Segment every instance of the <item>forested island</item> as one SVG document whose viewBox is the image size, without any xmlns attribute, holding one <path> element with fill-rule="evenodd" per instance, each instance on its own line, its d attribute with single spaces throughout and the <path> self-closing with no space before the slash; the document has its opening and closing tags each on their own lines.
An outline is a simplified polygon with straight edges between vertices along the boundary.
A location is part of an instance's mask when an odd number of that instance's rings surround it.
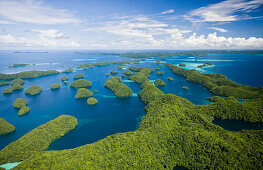
<svg viewBox="0 0 263 170">
<path fill-rule="evenodd" d="M 113 76 L 109 78 L 104 85 L 104 86 L 108 88 L 114 92 L 115 96 L 120 97 L 127 97 L 131 95 L 132 95 L 133 92 L 132 91 L 129 87 L 122 83 L 120 82 L 122 81 L 121 78 L 114 76 Z"/>
<path fill-rule="evenodd" d="M 0 80 L 8 79 L 23 78 L 36 78 L 41 76 L 45 76 L 55 74 L 61 73 L 55 70 L 39 71 L 35 71 L 35 70 L 33 71 L 28 71 L 12 74 L 4 74 L 0 73 Z"/>
<path fill-rule="evenodd" d="M 15 131 L 15 129 L 14 125 L 11 124 L 6 121 L 5 119 L 1 118 L 0 119 L 0 135 L 2 135 L 10 133 L 14 131 Z"/>
</svg>

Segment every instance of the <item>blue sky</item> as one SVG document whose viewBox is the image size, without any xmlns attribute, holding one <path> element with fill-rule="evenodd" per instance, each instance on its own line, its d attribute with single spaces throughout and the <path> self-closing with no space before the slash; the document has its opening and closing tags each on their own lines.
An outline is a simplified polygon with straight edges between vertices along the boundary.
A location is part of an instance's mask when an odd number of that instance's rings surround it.
<svg viewBox="0 0 263 170">
<path fill-rule="evenodd" d="M 183 1 L 169 0 L 66 0 L 0 0 L 0 49 L 5 50 L 37 50 L 60 49 L 169 49 L 176 50 L 207 49 L 263 49 L 263 0 L 227 0 L 223 1 L 213 0 L 201 0 L 203 1 L 192 0 Z"/>
</svg>

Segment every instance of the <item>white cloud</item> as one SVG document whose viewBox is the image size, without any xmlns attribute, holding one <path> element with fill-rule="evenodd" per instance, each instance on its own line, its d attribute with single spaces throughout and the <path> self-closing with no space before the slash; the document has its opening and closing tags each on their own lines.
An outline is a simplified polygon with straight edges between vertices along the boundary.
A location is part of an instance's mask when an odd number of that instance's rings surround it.
<svg viewBox="0 0 263 170">
<path fill-rule="evenodd" d="M 217 22 L 217 21 L 221 22 L 238 21 L 236 20 L 250 19 L 250 16 L 246 15 L 238 15 L 237 12 L 241 12 L 246 13 L 251 12 L 263 4 L 263 0 L 249 0 L 251 1 L 243 0 L 227 0 L 219 3 L 214 4 L 207 6 L 199 8 L 190 12 L 189 14 L 185 15 L 185 18 L 193 22 Z"/>
<path fill-rule="evenodd" d="M 0 24 L 15 24 L 17 23 L 13 22 L 5 20 L 0 20 Z"/>
<path fill-rule="evenodd" d="M 39 32 L 38 36 L 37 38 L 33 38 L 19 37 L 9 34 L 0 35 L 0 45 L 2 46 L 6 46 L 11 47 L 9 46 L 18 47 L 41 47 L 54 48 L 73 47 L 78 47 L 81 45 L 78 43 L 70 40 L 60 39 L 59 37 L 59 39 L 51 33 L 49 34 L 44 34 L 45 31 L 41 30 L 43 32 Z M 51 32 L 53 31 L 47 30 L 47 32 Z M 56 30 L 55 33 L 57 32 Z"/>
<path fill-rule="evenodd" d="M 41 38 L 56 39 L 68 39 L 69 37 L 64 35 L 64 34 L 55 29 L 50 29 L 46 30 L 29 30 L 32 32 L 39 33 L 39 34 Z"/>
<path fill-rule="evenodd" d="M 174 12 L 176 10 L 172 9 L 170 9 L 165 11 L 164 11 L 160 14 L 169 14 Z"/>
<path fill-rule="evenodd" d="M 208 28 L 211 29 L 224 33 L 229 31 L 227 30 L 222 28 L 212 27 Z"/>
<path fill-rule="evenodd" d="M 57 24 L 73 24 L 81 22 L 81 20 L 75 17 L 71 11 L 64 9 L 57 9 L 50 7 L 46 6 L 39 0 L 1 0 L 0 3 L 0 16 L 11 21 L 16 22 L 28 23 L 37 24 L 44 24 L 48 25 Z"/>
</svg>

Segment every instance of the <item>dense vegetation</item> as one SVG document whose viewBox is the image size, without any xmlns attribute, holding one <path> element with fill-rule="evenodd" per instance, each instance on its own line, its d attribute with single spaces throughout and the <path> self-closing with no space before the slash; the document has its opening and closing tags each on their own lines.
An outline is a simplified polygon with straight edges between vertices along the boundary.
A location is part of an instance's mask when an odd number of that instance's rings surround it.
<svg viewBox="0 0 263 170">
<path fill-rule="evenodd" d="M 75 99 L 83 98 L 93 96 L 93 93 L 89 90 L 85 88 L 80 88 L 77 90 L 77 94 L 75 95 Z"/>
<path fill-rule="evenodd" d="M 65 73 L 69 73 L 74 71 L 72 70 L 74 69 L 70 68 L 61 72 Z"/>
<path fill-rule="evenodd" d="M 9 94 L 13 92 L 11 88 L 6 88 L 3 90 L 3 94 Z"/>
<path fill-rule="evenodd" d="M 87 99 L 87 104 L 90 105 L 94 105 L 98 103 L 98 100 L 96 98 L 92 97 L 91 97 Z"/>
<path fill-rule="evenodd" d="M 99 91 L 95 89 L 95 90 L 92 91 L 95 93 L 97 93 Z"/>
<path fill-rule="evenodd" d="M 21 85 L 25 83 L 24 80 L 20 79 L 22 78 L 16 78 L 18 79 L 14 79 L 11 83 L 11 85 L 17 84 Z"/>
<path fill-rule="evenodd" d="M 171 77 L 168 77 L 169 82 L 170 81 L 171 81 L 175 80 Z"/>
<path fill-rule="evenodd" d="M 104 85 L 104 86 L 108 88 L 114 92 L 115 96 L 120 97 L 127 97 L 131 95 L 132 95 L 133 92 L 132 91 L 129 87 L 122 83 L 121 82 L 121 78 L 114 76 L 113 76 L 109 78 Z"/>
<path fill-rule="evenodd" d="M 8 79 L 23 78 L 36 78 L 41 76 L 45 76 L 55 74 L 61 73 L 55 70 L 39 71 L 35 71 L 35 70 L 33 71 L 28 71 L 12 74 L 4 74 L 0 73 L 0 80 L 4 79 Z"/>
<path fill-rule="evenodd" d="M 156 60 L 156 63 L 161 63 L 161 60 Z"/>
<path fill-rule="evenodd" d="M 22 85 L 18 84 L 13 84 L 10 89 L 13 91 L 18 90 L 20 90 L 24 88 Z"/>
<path fill-rule="evenodd" d="M 42 90 L 42 88 L 40 86 L 36 85 L 31 85 L 25 92 L 25 94 L 35 95 L 40 93 Z"/>
<path fill-rule="evenodd" d="M 9 85 L 11 83 L 7 82 L 0 82 L 0 86 Z"/>
<path fill-rule="evenodd" d="M 14 67 L 23 67 L 31 64 L 14 64 L 11 66 L 9 66 L 9 68 Z"/>
<path fill-rule="evenodd" d="M 166 64 L 173 72 L 173 73 L 184 76 L 188 81 L 194 82 L 202 84 L 205 88 L 209 89 L 210 92 L 216 95 L 224 96 L 229 97 L 227 96 L 232 96 L 236 98 L 245 99 L 251 99 L 260 98 L 260 96 L 262 96 L 263 91 L 263 87 L 255 87 L 242 85 L 234 82 L 230 80 L 225 76 L 220 74 L 211 74 L 201 73 L 195 70 L 187 70 L 179 67 L 172 64 Z"/>
<path fill-rule="evenodd" d="M 137 63 L 141 61 L 139 60 L 134 60 L 132 61 L 127 61 L 111 62 L 101 62 L 93 63 L 79 64 L 81 65 L 77 66 L 77 69 L 84 69 L 91 68 L 95 66 L 102 66 L 114 64 L 123 65 L 134 63 Z M 119 68 L 121 67 L 119 66 L 118 66 Z"/>
<path fill-rule="evenodd" d="M 156 57 L 161 58 L 165 57 L 178 56 L 185 56 L 187 55 L 199 57 L 204 55 L 213 54 L 263 54 L 263 50 L 251 50 L 237 51 L 225 50 L 207 51 L 195 50 L 197 51 L 192 50 L 194 51 L 190 51 L 166 52 L 142 52 L 132 53 L 134 52 L 124 53 L 123 53 L 119 55 L 125 57 L 140 58 L 151 58 Z"/>
<path fill-rule="evenodd" d="M 142 119 L 139 129 L 133 132 L 120 133 L 109 136 L 97 142 L 72 149 L 57 151 L 53 151 L 39 152 L 30 156 L 23 157 L 23 162 L 14 169 L 32 169 L 36 168 L 41 169 L 166 169 L 172 169 L 175 167 L 180 166 L 192 169 L 262 169 L 263 165 L 263 145 L 262 138 L 263 130 L 245 130 L 237 132 L 228 131 L 212 123 L 213 117 L 214 116 L 212 112 L 218 108 L 225 108 L 222 112 L 232 112 L 226 108 L 227 104 L 222 104 L 218 106 L 218 102 L 207 105 L 195 105 L 185 99 L 172 94 L 166 95 L 149 81 L 144 81 L 141 85 L 142 90 L 138 94 L 143 102 L 147 104 L 145 108 L 147 114 Z M 242 104 L 250 102 L 254 102 L 259 99 L 253 99 L 247 102 L 239 103 L 232 97 L 228 97 L 224 102 L 230 102 L 228 105 L 233 105 L 233 103 Z M 252 112 L 262 112 L 263 105 L 260 104 L 254 108 Z M 0 155 L 5 152 L 0 151 Z M 4 158 L 8 157 L 5 154 Z"/>
<path fill-rule="evenodd" d="M 133 71 L 127 70 L 123 73 L 126 75 L 133 75 L 135 73 L 131 72 Z"/>
<path fill-rule="evenodd" d="M 165 74 L 161 71 L 157 71 L 156 74 L 158 75 L 162 75 Z"/>
<path fill-rule="evenodd" d="M 211 66 L 213 64 L 209 63 L 205 63 L 201 65 L 199 65 L 196 67 L 203 68 L 201 67 Z"/>
<path fill-rule="evenodd" d="M 52 84 L 50 88 L 53 89 L 51 90 L 57 89 L 61 87 L 60 84 Z"/>
<path fill-rule="evenodd" d="M 5 119 L 1 118 L 0 119 L 0 135 L 2 135 L 13 132 L 14 130 L 15 132 L 15 128 L 14 125 L 11 124 L 6 121 Z"/>
<path fill-rule="evenodd" d="M 27 105 L 27 101 L 25 99 L 21 98 L 17 98 L 13 103 L 13 106 L 16 108 L 21 108 Z"/>
<path fill-rule="evenodd" d="M 82 74 L 76 74 L 78 75 L 74 75 L 73 78 L 76 79 L 83 78 L 85 76 Z"/>
<path fill-rule="evenodd" d="M 155 85 L 160 86 L 164 86 L 165 85 L 165 81 L 164 83 L 161 79 L 156 79 L 154 82 Z"/>
<path fill-rule="evenodd" d="M 122 69 L 122 65 L 117 65 L 116 68 L 118 69 Z"/>
<path fill-rule="evenodd" d="M 87 80 L 83 79 L 78 79 L 80 80 L 77 80 L 72 83 L 71 83 L 70 87 L 78 88 L 85 87 L 89 87 L 93 84 Z"/>
<path fill-rule="evenodd" d="M 19 111 L 18 115 L 21 116 L 29 112 L 30 110 L 30 108 L 26 106 L 23 106 Z"/>
<path fill-rule="evenodd" d="M 187 86 L 183 86 L 182 89 L 188 90 L 189 88 Z"/>
<path fill-rule="evenodd" d="M 179 66 L 185 67 L 186 65 L 187 64 L 181 63 L 179 63 Z"/>
<path fill-rule="evenodd" d="M 134 81 L 138 83 L 143 83 L 145 81 L 149 81 L 148 77 L 150 77 L 150 75 L 149 74 L 155 71 L 152 69 L 147 68 L 143 67 L 130 67 L 129 69 L 136 72 L 135 74 L 129 77 L 129 79 Z"/>
<path fill-rule="evenodd" d="M 64 76 L 60 79 L 63 81 L 67 81 L 69 79 L 65 76 Z"/>
<path fill-rule="evenodd" d="M 9 162 L 18 162 L 24 160 L 34 154 L 38 153 L 47 149 L 51 142 L 58 138 L 63 136 L 68 132 L 73 129 L 77 126 L 78 122 L 76 118 L 68 115 L 62 115 L 57 118 L 46 123 L 34 129 L 20 138 L 16 141 L 11 143 L 5 147 L 5 148 L 0 151 L 0 164 L 3 164 Z"/>
<path fill-rule="evenodd" d="M 115 70 L 113 70 L 109 73 L 114 74 L 119 73 Z"/>
</svg>

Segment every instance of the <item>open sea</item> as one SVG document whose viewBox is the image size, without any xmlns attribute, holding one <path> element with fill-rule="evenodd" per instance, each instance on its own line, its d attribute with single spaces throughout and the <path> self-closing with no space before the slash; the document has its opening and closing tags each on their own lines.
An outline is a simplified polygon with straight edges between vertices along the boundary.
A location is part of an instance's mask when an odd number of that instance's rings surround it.
<svg viewBox="0 0 263 170">
<path fill-rule="evenodd" d="M 186 69 L 196 69 L 201 72 L 206 73 L 220 73 L 225 75 L 230 79 L 238 83 L 254 86 L 263 86 L 263 80 L 262 76 L 263 70 L 263 55 L 210 54 L 196 60 L 193 56 L 173 57 L 163 58 L 161 63 L 154 63 L 158 58 L 147 59 L 138 63 L 131 64 L 123 66 L 123 69 L 117 69 L 115 64 L 104 66 L 96 66 L 92 68 L 84 70 L 75 70 L 71 73 L 63 73 L 31 79 L 25 79 L 24 90 L 15 91 L 10 95 L 3 95 L 2 91 L 11 85 L 0 86 L 0 116 L 16 127 L 15 133 L 0 136 L 0 150 L 33 129 L 57 117 L 62 114 L 72 115 L 78 119 L 79 125 L 63 137 L 57 140 L 50 145 L 49 150 L 59 150 L 73 148 L 83 145 L 95 142 L 112 134 L 137 130 L 141 119 L 145 114 L 144 105 L 137 94 L 140 90 L 140 85 L 125 78 L 122 79 L 124 83 L 132 89 L 133 95 L 126 98 L 117 98 L 112 91 L 104 87 L 104 84 L 108 78 L 105 74 L 109 73 L 112 69 L 119 71 L 115 76 L 121 76 L 128 67 L 132 66 L 136 66 L 152 68 L 159 68 L 165 73 L 162 75 L 156 75 L 156 73 L 151 73 L 150 80 L 161 79 L 167 84 L 162 87 L 158 87 L 165 93 L 171 93 L 183 97 L 196 104 L 200 105 L 210 103 L 205 98 L 213 96 L 209 91 L 198 84 L 186 81 L 183 77 L 174 74 L 162 63 L 171 63 L 173 64 L 186 63 Z M 48 51 L 48 53 L 15 53 L 12 51 L 0 51 L 0 73 L 8 74 L 34 70 L 48 70 L 52 69 L 60 71 L 70 68 L 75 68 L 80 64 L 99 62 L 130 61 L 134 58 L 121 57 L 116 55 L 85 54 L 74 51 Z M 98 104 L 91 106 L 87 105 L 86 100 L 75 100 L 76 89 L 70 88 L 70 84 L 74 81 L 73 76 L 80 73 L 84 74 L 84 78 L 92 82 L 92 86 L 87 89 L 92 90 L 98 90 L 98 93 L 94 93 L 94 97 L 98 100 Z M 26 99 L 31 110 L 28 114 L 22 116 L 18 116 L 18 109 L 15 109 L 12 105 L 15 99 L 20 97 Z M 236 125 L 240 125 L 239 129 L 226 127 L 229 130 L 256 129 L 263 129 L 262 124 L 246 124 L 245 122 L 235 121 Z M 43 90 L 39 95 L 33 96 L 24 95 L 25 90 L 32 85 L 37 85 L 41 86 Z M 51 90 L 50 86 L 55 83 L 61 84 L 61 88 L 57 90 Z M 196 67 L 207 62 L 213 63 L 212 66 L 201 68 Z M 23 67 L 8 68 L 14 64 L 31 64 Z M 67 86 L 61 81 L 62 76 L 66 76 L 69 78 Z M 224 127 L 224 123 L 218 120 L 214 123 Z M 181 86 L 187 86 L 190 90 L 183 90 Z M 167 77 L 172 77 L 175 81 L 168 81 Z M 231 122 L 227 122 L 226 125 L 231 124 Z"/>
</svg>

